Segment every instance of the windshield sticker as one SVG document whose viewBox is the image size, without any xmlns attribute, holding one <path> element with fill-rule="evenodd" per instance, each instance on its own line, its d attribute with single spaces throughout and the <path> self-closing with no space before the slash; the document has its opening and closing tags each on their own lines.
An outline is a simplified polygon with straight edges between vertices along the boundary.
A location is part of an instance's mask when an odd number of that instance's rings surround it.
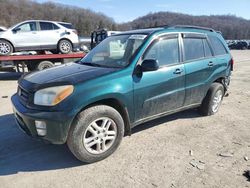
<svg viewBox="0 0 250 188">
<path fill-rule="evenodd" d="M 139 40 L 144 40 L 147 36 L 148 35 L 132 35 L 128 38 L 130 39 Z"/>
</svg>

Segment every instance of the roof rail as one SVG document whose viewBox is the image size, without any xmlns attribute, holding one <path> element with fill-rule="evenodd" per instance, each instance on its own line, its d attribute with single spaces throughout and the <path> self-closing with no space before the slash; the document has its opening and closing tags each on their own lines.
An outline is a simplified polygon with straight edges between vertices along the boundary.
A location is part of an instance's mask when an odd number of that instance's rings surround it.
<svg viewBox="0 0 250 188">
<path fill-rule="evenodd" d="M 182 28 L 197 29 L 206 30 L 211 32 L 215 32 L 215 30 L 211 28 L 203 27 L 199 26 L 185 25 L 176 25 L 174 26 L 169 27 L 172 28 Z"/>
</svg>

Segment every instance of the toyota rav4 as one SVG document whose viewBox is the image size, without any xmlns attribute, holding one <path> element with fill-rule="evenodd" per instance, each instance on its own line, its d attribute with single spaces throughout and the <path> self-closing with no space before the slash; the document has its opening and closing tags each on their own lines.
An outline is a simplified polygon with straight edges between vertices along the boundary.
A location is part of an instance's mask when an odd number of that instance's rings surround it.
<svg viewBox="0 0 250 188">
<path fill-rule="evenodd" d="M 79 160 L 90 163 L 101 160 L 112 154 L 118 147 L 124 135 L 130 135 L 132 128 L 147 121 L 191 108 L 198 108 L 202 115 L 211 115 L 216 114 L 227 91 L 233 66 L 233 60 L 228 48 L 221 34 L 211 29 L 192 26 L 172 26 L 172 27 L 135 30 L 121 33 L 108 37 L 98 45 L 80 61 L 63 65 L 38 72 L 29 73 L 19 80 L 17 93 L 11 97 L 17 125 L 30 136 L 43 139 L 55 144 L 62 144 L 67 143 L 71 151 Z"/>
</svg>

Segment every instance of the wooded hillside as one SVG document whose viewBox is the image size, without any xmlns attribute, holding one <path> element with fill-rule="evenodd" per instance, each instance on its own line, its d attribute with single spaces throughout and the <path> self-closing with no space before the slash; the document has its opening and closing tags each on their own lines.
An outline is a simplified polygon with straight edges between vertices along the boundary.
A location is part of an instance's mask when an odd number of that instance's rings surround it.
<svg viewBox="0 0 250 188">
<path fill-rule="evenodd" d="M 120 24 L 115 23 L 113 19 L 101 13 L 97 13 L 90 10 L 76 7 L 52 3 L 46 3 L 40 4 L 30 0 L 0 0 L 0 25 L 8 27 L 22 21 L 30 19 L 40 19 L 60 21 L 70 22 L 74 25 L 81 35 L 86 36 L 90 36 L 90 32 L 98 28 L 106 28 L 110 30 L 126 30 L 158 26 L 167 25 L 175 25 L 179 24 L 190 25 L 194 25 L 215 28 L 213 29 L 221 31 L 226 39 L 250 39 L 250 20 L 248 20 L 231 15 L 215 16 L 194 16 L 185 14 L 166 12 L 151 13 L 145 16 L 138 18 L 131 22 Z"/>
<path fill-rule="evenodd" d="M 115 30 L 116 25 L 112 18 L 110 18 L 100 13 L 97 13 L 90 10 L 58 4 L 52 3 L 51 2 L 47 3 L 40 4 L 29 0 L 0 0 L 0 25 L 7 27 L 9 27 L 19 22 L 31 19 L 40 19 L 58 21 L 63 21 L 72 23 L 77 29 L 81 35 L 89 36 L 91 31 L 96 29 L 100 27 L 100 28 L 105 27 Z"/>
<path fill-rule="evenodd" d="M 156 13 L 151 13 L 145 16 L 138 18 L 131 22 L 121 25 L 122 29 L 135 29 L 142 28 L 159 26 L 166 25 L 179 25 L 177 24 L 186 25 L 194 25 L 198 26 L 209 27 L 222 32 L 224 37 L 227 39 L 250 39 L 250 20 L 248 20 L 231 15 L 213 16 L 193 16 L 185 14 L 166 12 L 160 12 Z"/>
</svg>

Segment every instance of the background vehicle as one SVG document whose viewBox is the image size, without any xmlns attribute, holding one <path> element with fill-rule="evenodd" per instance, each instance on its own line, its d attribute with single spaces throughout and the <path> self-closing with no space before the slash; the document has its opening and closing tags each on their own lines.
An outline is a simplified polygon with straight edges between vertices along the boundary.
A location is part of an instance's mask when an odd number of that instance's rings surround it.
<svg viewBox="0 0 250 188">
<path fill-rule="evenodd" d="M 58 22 L 39 20 L 30 20 L 18 24 L 10 28 L 5 31 L 0 33 L 0 55 L 9 55 L 14 52 L 21 51 L 29 51 L 33 50 L 37 51 L 42 50 L 50 50 L 55 53 L 59 52 L 65 54 L 70 53 L 73 49 L 79 45 L 79 41 L 77 32 L 70 23 Z"/>
<path fill-rule="evenodd" d="M 245 50 L 249 48 L 249 42 L 245 40 L 235 40 L 233 41 L 228 41 L 228 47 L 231 49 L 241 50 Z"/>
<path fill-rule="evenodd" d="M 106 29 L 102 29 L 94 31 L 91 34 L 91 49 L 92 49 L 101 42 L 108 37 L 112 35 L 120 33 L 120 31 L 109 31 Z"/>
<path fill-rule="evenodd" d="M 34 137 L 38 137 L 56 144 L 62 144 L 67 143 L 71 151 L 79 160 L 90 163 L 104 159 L 113 153 L 119 145 L 124 135 L 130 135 L 132 128 L 142 123 L 170 114 L 191 108 L 199 108 L 200 113 L 204 115 L 212 115 L 218 112 L 224 96 L 228 89 L 233 64 L 233 60 L 228 48 L 221 34 L 209 28 L 203 28 L 192 26 L 174 26 L 173 27 L 146 29 L 125 32 L 108 37 L 87 54 L 81 61 L 38 72 L 30 73 L 19 80 L 18 92 L 12 97 L 13 109 L 18 125 L 28 134 Z"/>
<path fill-rule="evenodd" d="M 60 54 L 37 54 L 33 52 L 23 52 L 20 54 L 18 54 L 19 52 L 16 54 L 18 55 L 6 56 L 0 56 L 0 68 L 4 70 L 6 69 L 15 68 L 17 72 L 21 72 L 38 70 L 42 70 L 53 67 L 57 64 L 63 64 L 68 62 L 69 61 L 78 60 L 84 57 L 86 53 L 80 53 Z"/>
</svg>

